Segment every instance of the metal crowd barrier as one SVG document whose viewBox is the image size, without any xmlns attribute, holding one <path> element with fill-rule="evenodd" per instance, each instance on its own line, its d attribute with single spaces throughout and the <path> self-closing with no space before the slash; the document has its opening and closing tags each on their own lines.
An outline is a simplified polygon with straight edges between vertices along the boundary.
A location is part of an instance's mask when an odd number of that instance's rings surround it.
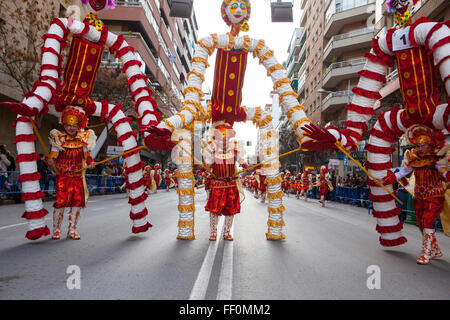
<svg viewBox="0 0 450 320">
<path fill-rule="evenodd" d="M 109 176 L 85 174 L 88 191 L 92 194 L 102 194 L 114 192 L 116 193 L 125 192 L 125 187 L 121 192 L 119 187 L 123 185 L 125 179 L 121 176 Z M 9 198 L 14 199 L 21 194 L 21 185 L 18 181 L 19 177 L 19 172 L 5 171 L 0 171 L 0 198 L 5 199 Z M 41 190 L 48 194 L 55 194 L 55 182 L 56 176 L 53 174 L 48 174 L 40 179 Z"/>
</svg>

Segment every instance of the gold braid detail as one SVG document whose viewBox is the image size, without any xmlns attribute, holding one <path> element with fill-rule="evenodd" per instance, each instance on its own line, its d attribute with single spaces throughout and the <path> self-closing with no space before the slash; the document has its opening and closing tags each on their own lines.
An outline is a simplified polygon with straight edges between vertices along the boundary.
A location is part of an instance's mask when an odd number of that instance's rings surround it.
<svg viewBox="0 0 450 320">
<path fill-rule="evenodd" d="M 259 64 L 261 64 L 266 60 L 273 56 L 274 55 L 274 51 L 272 50 L 271 50 L 267 51 L 267 52 L 260 56 L 259 60 Z"/>
<path fill-rule="evenodd" d="M 265 41 L 263 40 L 259 40 L 257 45 L 254 50 L 253 55 L 255 59 L 258 54 L 259 56 L 259 53 L 265 45 Z"/>
<path fill-rule="evenodd" d="M 305 109 L 305 107 L 301 105 L 297 105 L 293 107 L 289 110 L 288 110 L 286 114 L 288 119 L 290 119 L 294 113 L 301 110 L 304 111 Z"/>
<path fill-rule="evenodd" d="M 199 40 L 197 43 L 202 47 L 206 49 L 208 52 L 209 56 L 210 56 L 214 53 L 215 49 L 214 47 L 210 47 L 205 44 L 202 40 Z"/>
<path fill-rule="evenodd" d="M 204 75 L 203 75 L 194 69 L 192 69 L 187 75 L 188 80 L 189 78 L 192 74 L 193 74 L 200 78 L 204 83 L 205 79 Z"/>
<path fill-rule="evenodd" d="M 271 76 L 273 72 L 278 71 L 276 70 L 281 70 L 285 69 L 283 65 L 279 64 L 276 64 L 268 68 L 267 72 L 267 76 Z"/>
<path fill-rule="evenodd" d="M 203 58 L 199 57 L 195 57 L 191 60 L 191 64 L 194 63 L 202 63 L 206 66 L 204 67 L 207 68 L 209 67 L 209 64 L 207 60 Z"/>
<path fill-rule="evenodd" d="M 274 88 L 275 90 L 282 86 L 282 85 L 286 84 L 290 84 L 291 82 L 292 81 L 288 78 L 284 78 L 282 79 L 281 79 L 276 82 L 275 81 Z"/>
<path fill-rule="evenodd" d="M 244 36 L 244 41 L 242 50 L 245 52 L 248 52 L 249 50 L 251 40 L 249 36 L 247 35 Z"/>
</svg>

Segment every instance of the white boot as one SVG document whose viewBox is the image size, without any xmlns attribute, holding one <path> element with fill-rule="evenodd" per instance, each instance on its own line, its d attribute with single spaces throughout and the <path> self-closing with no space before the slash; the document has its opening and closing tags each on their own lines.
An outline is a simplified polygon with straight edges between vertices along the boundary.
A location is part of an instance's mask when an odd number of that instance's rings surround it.
<svg viewBox="0 0 450 320">
<path fill-rule="evenodd" d="M 419 264 L 425 265 L 431 263 L 432 251 L 432 243 L 434 235 L 434 230 L 432 229 L 424 229 L 423 232 L 422 254 L 416 261 Z"/>
<path fill-rule="evenodd" d="M 225 220 L 223 230 L 223 236 L 224 240 L 232 241 L 233 239 L 232 235 L 230 233 L 234 217 L 233 215 L 231 216 L 225 216 Z"/>
<path fill-rule="evenodd" d="M 61 239 L 60 238 L 61 232 L 61 227 L 63 220 L 64 216 L 64 212 L 65 208 L 57 208 L 59 209 L 54 209 L 53 216 L 53 232 L 52 239 L 57 240 Z"/>
<path fill-rule="evenodd" d="M 68 229 L 67 238 L 77 240 L 81 239 L 80 235 L 76 232 L 77 226 L 78 221 L 80 213 L 80 208 L 71 208 L 71 209 L 69 213 L 69 225 Z"/>
<path fill-rule="evenodd" d="M 218 215 L 215 214 L 210 212 L 210 236 L 209 240 L 212 241 L 216 241 L 217 239 L 217 231 Z"/>
</svg>

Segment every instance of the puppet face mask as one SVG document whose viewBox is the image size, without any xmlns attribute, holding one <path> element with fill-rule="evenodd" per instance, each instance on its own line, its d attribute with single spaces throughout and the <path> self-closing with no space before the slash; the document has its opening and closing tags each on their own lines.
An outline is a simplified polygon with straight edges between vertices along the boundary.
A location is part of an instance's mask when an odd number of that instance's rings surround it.
<svg viewBox="0 0 450 320">
<path fill-rule="evenodd" d="M 226 10 L 226 14 L 231 23 L 235 24 L 239 24 L 240 23 L 246 18 L 248 14 L 248 10 L 245 2 L 243 1 L 233 1 L 227 5 Z"/>
</svg>

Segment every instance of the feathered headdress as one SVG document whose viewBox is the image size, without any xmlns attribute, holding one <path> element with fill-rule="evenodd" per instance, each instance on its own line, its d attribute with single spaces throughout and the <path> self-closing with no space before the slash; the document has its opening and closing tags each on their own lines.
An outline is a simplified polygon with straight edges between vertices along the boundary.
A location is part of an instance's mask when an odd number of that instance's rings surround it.
<svg viewBox="0 0 450 320">
<path fill-rule="evenodd" d="M 432 145 L 436 152 L 444 147 L 446 139 L 442 131 L 434 130 L 424 125 L 414 125 L 408 129 L 407 133 L 407 137 L 410 143 L 414 145 L 425 143 Z"/>
<path fill-rule="evenodd" d="M 84 129 L 87 125 L 88 122 L 87 117 L 85 113 L 80 107 L 67 106 L 62 113 L 60 121 L 63 124 L 73 125 L 77 125 L 79 130 Z"/>
</svg>

